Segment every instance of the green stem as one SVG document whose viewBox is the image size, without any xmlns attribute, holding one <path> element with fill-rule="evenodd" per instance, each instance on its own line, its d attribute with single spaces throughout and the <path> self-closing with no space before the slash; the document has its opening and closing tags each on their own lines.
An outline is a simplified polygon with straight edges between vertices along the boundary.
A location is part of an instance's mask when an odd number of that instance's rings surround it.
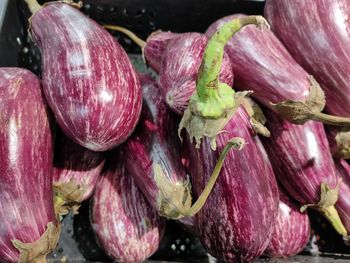
<svg viewBox="0 0 350 263">
<path fill-rule="evenodd" d="M 334 205 L 333 206 L 325 207 L 317 207 L 316 210 L 317 210 L 322 213 L 322 214 L 332 225 L 337 232 L 338 233 L 343 236 L 347 236 L 347 231 L 344 226 Z"/>
<path fill-rule="evenodd" d="M 206 100 L 208 96 L 212 96 L 209 93 L 211 89 L 218 89 L 219 79 L 219 75 L 222 63 L 224 52 L 224 48 L 227 43 L 232 37 L 236 33 L 241 30 L 245 26 L 250 24 L 263 25 L 268 23 L 260 16 L 245 16 L 243 17 L 234 19 L 226 23 L 217 30 L 211 37 L 208 41 L 206 48 L 204 52 L 203 59 L 201 66 L 199 75 L 197 81 L 197 91 L 198 95 L 201 100 Z"/>
<path fill-rule="evenodd" d="M 313 113 L 312 119 L 316 121 L 319 121 L 325 124 L 337 126 L 350 126 L 350 118 L 337 116 L 327 114 L 319 112 L 314 112 L 316 113 Z"/>
<path fill-rule="evenodd" d="M 25 0 L 26 4 L 27 2 L 28 7 L 30 10 L 32 14 L 34 14 L 43 7 L 36 1 L 38 0 Z"/>
<path fill-rule="evenodd" d="M 200 211 L 200 210 L 204 205 L 212 190 L 216 182 L 219 175 L 225 159 L 227 154 L 232 147 L 239 150 L 243 147 L 245 143 L 243 139 L 239 138 L 234 138 L 228 141 L 228 142 L 221 153 L 215 166 L 212 174 L 205 188 L 197 200 L 191 207 L 189 210 L 185 211 L 183 215 L 187 217 L 189 217 L 193 216 Z"/>
<path fill-rule="evenodd" d="M 119 26 L 111 25 L 103 25 L 103 27 L 107 29 L 116 31 L 124 33 L 126 35 L 133 41 L 142 49 L 145 47 L 146 43 L 146 42 L 134 34 L 134 33 L 127 29 Z"/>
</svg>

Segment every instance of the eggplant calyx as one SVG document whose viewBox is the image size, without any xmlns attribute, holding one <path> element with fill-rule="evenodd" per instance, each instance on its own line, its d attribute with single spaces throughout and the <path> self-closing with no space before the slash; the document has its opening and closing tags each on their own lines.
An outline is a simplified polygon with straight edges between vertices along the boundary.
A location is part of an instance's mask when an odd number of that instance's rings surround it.
<svg viewBox="0 0 350 263">
<path fill-rule="evenodd" d="M 337 158 L 348 159 L 350 158 L 350 129 L 348 128 L 344 128 L 339 131 L 338 132 L 335 138 L 337 146 L 335 151 L 334 149 L 332 152 L 333 157 Z"/>
<path fill-rule="evenodd" d="M 39 239 L 31 243 L 24 243 L 18 240 L 12 240 L 13 246 L 17 248 L 20 252 L 20 256 L 18 261 L 19 263 L 36 262 L 46 262 L 46 255 L 53 251 L 57 245 L 61 231 L 61 227 L 58 222 L 56 226 L 52 221 L 47 224 L 47 229 Z"/>
<path fill-rule="evenodd" d="M 185 183 L 184 186 L 185 191 L 180 192 L 180 196 L 173 195 L 171 199 L 163 198 L 170 195 L 166 193 L 171 193 L 175 191 L 176 187 L 175 188 L 169 184 L 165 183 L 161 184 L 160 182 L 166 182 L 166 180 L 164 176 L 159 165 L 154 166 L 155 171 L 156 179 L 160 192 L 159 205 L 160 203 L 159 215 L 172 219 L 179 219 L 183 217 L 191 217 L 198 213 L 204 205 L 212 190 L 216 182 L 219 175 L 225 159 L 227 154 L 232 147 L 236 150 L 240 150 L 245 146 L 245 142 L 242 138 L 236 137 L 229 140 L 224 148 L 220 154 L 211 176 L 208 182 L 203 191 L 194 204 L 191 207 L 191 187 L 188 179 Z M 174 189 L 170 191 L 166 189 L 172 188 Z"/>
<path fill-rule="evenodd" d="M 85 192 L 86 192 L 86 188 L 84 186 L 72 181 L 65 183 L 55 184 L 53 185 L 54 195 L 54 207 L 56 215 L 67 215 L 71 210 L 73 214 L 77 214 Z"/>
<path fill-rule="evenodd" d="M 215 118 L 207 118 L 192 112 L 189 107 L 186 109 L 182 118 L 179 125 L 178 134 L 181 139 L 181 129 L 185 128 L 189 135 L 191 142 L 194 137 L 196 144 L 197 149 L 200 147 L 201 139 L 205 137 L 209 138 L 212 150 L 216 150 L 216 137 L 221 133 L 226 131 L 222 131 L 226 125 L 230 120 L 235 113 L 237 109 L 240 105 L 243 98 L 249 94 L 250 94 L 250 91 L 245 91 L 241 92 L 235 92 L 235 106 L 226 112 L 222 117 L 214 119 Z"/>
<path fill-rule="evenodd" d="M 305 212 L 308 207 L 312 208 L 320 212 L 332 225 L 337 232 L 344 237 L 348 235 L 346 229 L 343 224 L 335 207 L 334 206 L 338 199 L 338 195 L 339 185 L 341 180 L 340 178 L 337 185 L 335 188 L 331 188 L 325 183 L 321 183 L 321 188 L 320 201 L 316 204 L 309 204 L 303 205 L 300 209 L 301 212 Z"/>
<path fill-rule="evenodd" d="M 249 97 L 245 97 L 242 101 L 242 105 L 249 116 L 252 127 L 256 133 L 266 137 L 270 137 L 270 131 L 263 125 L 265 124 L 267 120 L 263 112 L 257 103 L 256 103 L 251 99 Z"/>
<path fill-rule="evenodd" d="M 271 103 L 271 107 L 280 115 L 285 119 L 295 124 L 302 124 L 309 120 L 314 118 L 315 113 L 322 111 L 326 103 L 325 99 L 325 95 L 323 91 L 313 76 L 309 76 L 310 85 L 311 85 L 309 94 L 308 98 L 304 101 L 286 100 L 276 104 Z"/>
<path fill-rule="evenodd" d="M 106 24 L 102 26 L 106 29 L 107 29 L 123 33 L 124 34 L 128 37 L 143 50 L 146 45 L 146 41 L 145 41 L 140 38 L 135 34 L 131 31 L 125 28 L 120 26 L 114 25 L 113 25 Z"/>
</svg>

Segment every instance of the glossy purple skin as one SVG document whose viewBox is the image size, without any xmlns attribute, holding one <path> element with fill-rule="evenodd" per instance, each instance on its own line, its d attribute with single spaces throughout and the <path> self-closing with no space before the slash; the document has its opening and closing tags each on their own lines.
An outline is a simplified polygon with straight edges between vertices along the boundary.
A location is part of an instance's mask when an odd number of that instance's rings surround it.
<svg viewBox="0 0 350 263">
<path fill-rule="evenodd" d="M 107 31 L 76 9 L 67 4 L 57 3 L 52 3 L 39 10 L 31 19 L 31 33 L 34 40 L 41 50 L 43 61 L 43 91 L 58 123 L 67 136 L 79 144 L 93 151 L 104 151 L 112 148 L 123 142 L 132 132 L 137 123 L 140 114 L 142 101 L 140 86 L 136 73 L 125 52 Z"/>
<path fill-rule="evenodd" d="M 92 194 L 103 167 L 105 158 L 103 153 L 91 151 L 77 144 L 65 136 L 60 129 L 56 136 L 54 155 L 53 180 L 53 184 L 62 184 L 72 182 L 83 187 L 85 190 L 81 201 L 88 199 Z"/>
<path fill-rule="evenodd" d="M 181 35 L 181 34 L 168 31 L 157 31 L 153 33 L 147 38 L 145 47 L 143 49 L 143 54 L 147 64 L 149 66 L 156 72 L 159 73 L 160 71 L 162 59 L 166 50 L 167 45 L 170 39 L 172 39 Z"/>
<path fill-rule="evenodd" d="M 188 179 L 184 168 L 181 162 L 180 149 L 181 144 L 177 132 L 178 123 L 176 116 L 172 113 L 164 102 L 156 82 L 147 75 L 140 76 L 140 77 L 142 85 L 143 101 L 143 107 L 139 123 L 135 131 L 129 139 L 123 144 L 124 160 L 126 167 L 149 202 L 155 209 L 159 209 L 159 205 L 157 201 L 159 197 L 159 188 L 157 185 L 154 173 L 154 164 L 160 165 L 165 176 L 173 185 L 183 184 Z"/>
<path fill-rule="evenodd" d="M 276 177 L 281 184 L 290 196 L 302 204 L 314 204 L 319 203 L 321 183 L 326 183 L 332 188 L 336 187 L 337 181 L 334 164 L 330 151 L 323 124 L 315 121 L 309 121 L 302 125 L 296 125 L 281 119 L 274 113 L 267 109 L 264 112 L 267 119 L 266 127 L 271 131 L 271 136 L 262 138 L 262 141 L 271 161 Z"/>
<path fill-rule="evenodd" d="M 137 186 L 133 178 L 128 172 L 122 162 L 118 158 L 112 160 L 112 162 L 98 182 L 94 193 L 91 213 L 92 225 L 100 244 L 108 254 L 115 260 L 119 262 L 141 262 L 145 260 L 153 254 L 157 250 L 165 229 L 165 220 L 159 217 L 156 210 L 151 207 Z"/>
<path fill-rule="evenodd" d="M 271 31 L 258 29 L 255 25 L 247 25 L 234 35 L 227 44 L 225 48 L 226 52 L 230 58 L 235 78 L 235 88 L 238 90 L 252 90 L 254 98 L 268 107 L 270 107 L 270 103 L 278 103 L 289 99 L 294 100 L 305 101 L 309 94 L 310 86 L 309 75 L 291 56 L 283 45 Z M 236 14 L 219 19 L 208 28 L 205 34 L 209 37 L 224 23 L 240 16 L 244 16 L 240 14 Z"/>
<path fill-rule="evenodd" d="M 342 179 L 339 186 L 339 194 L 337 203 L 335 205 L 343 224 L 347 230 L 348 231 L 350 231 L 350 166 L 345 160 L 341 159 L 335 159 L 335 164 L 337 175 L 338 177 Z"/>
<path fill-rule="evenodd" d="M 198 33 L 185 33 L 178 37 L 171 39 L 168 44 L 162 61 L 161 69 L 159 73 L 159 83 L 165 99 L 169 107 L 177 114 L 182 115 L 185 109 L 187 108 L 189 100 L 196 88 L 196 82 L 200 66 L 202 62 L 202 58 L 207 42 L 205 35 Z M 233 75 L 230 61 L 227 55 L 224 55 L 223 61 L 219 78 L 221 82 L 227 83 L 229 86 L 233 86 Z"/>
<path fill-rule="evenodd" d="M 267 0 L 265 6 L 265 15 L 271 26 L 271 28 L 288 49 L 297 62 L 311 74 L 315 77 L 325 92 L 327 102 L 326 106 L 326 110 L 333 115 L 350 116 L 350 109 L 348 106 L 350 103 L 350 44 L 350 36 L 349 32 L 350 28 L 349 18 L 350 10 L 350 1 L 346 0 L 336 0 L 338 1 L 326 0 L 308 1 L 300 0 Z"/>
<path fill-rule="evenodd" d="M 190 153 L 190 165 L 193 182 L 193 189 L 196 196 L 203 190 L 212 172 L 219 154 L 230 138 L 239 136 L 244 139 L 247 143 L 241 151 L 231 150 L 227 156 L 217 181 L 205 205 L 196 216 L 199 238 L 208 252 L 215 257 L 226 262 L 250 262 L 261 255 L 267 246 L 272 233 L 278 209 L 278 188 L 269 159 L 258 137 L 253 131 L 247 113 L 240 106 L 234 116 L 223 129 L 227 132 L 220 134 L 217 138 L 218 151 L 212 151 L 208 140 L 203 141 L 199 150 L 195 149 L 193 144 Z"/>
<path fill-rule="evenodd" d="M 291 199 L 287 195 L 284 191 L 280 190 L 279 195 L 280 197 L 278 213 L 277 219 L 274 226 L 274 230 L 269 244 L 264 253 L 266 255 L 270 257 L 288 257 L 293 256 L 297 254 L 303 250 L 307 244 L 310 236 L 310 221 L 307 213 L 300 213 L 300 207 L 293 203 Z"/>
<path fill-rule="evenodd" d="M 325 126 L 326 130 L 326 133 L 330 148 L 332 154 L 337 152 L 338 151 L 340 147 L 338 147 L 336 139 L 336 136 L 338 131 L 338 127 L 332 126 Z"/>
<path fill-rule="evenodd" d="M 33 74 L 27 70 L 18 68 L 0 68 L 0 110 L 1 114 L 0 137 L 0 223 L 0 262 L 17 262 L 19 258 L 19 252 L 10 242 L 15 239 L 28 243 L 38 240 L 45 231 L 48 223 L 55 221 L 53 206 L 52 179 L 52 139 L 49 120 L 47 112 L 47 106 L 42 95 L 39 79 Z"/>
</svg>

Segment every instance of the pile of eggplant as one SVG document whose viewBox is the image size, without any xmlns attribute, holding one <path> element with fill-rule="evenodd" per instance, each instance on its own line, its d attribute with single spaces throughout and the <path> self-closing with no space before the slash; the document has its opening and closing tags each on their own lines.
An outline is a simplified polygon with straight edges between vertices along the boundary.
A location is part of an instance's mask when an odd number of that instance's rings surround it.
<svg viewBox="0 0 350 263">
<path fill-rule="evenodd" d="M 309 209 L 318 210 L 319 216 L 327 219 L 345 243 L 349 243 L 350 219 L 350 167 L 346 160 L 350 155 L 350 96 L 347 89 L 350 78 L 350 1 L 266 0 L 265 17 L 236 14 L 222 18 L 212 24 L 205 33 L 193 32 L 181 33 L 156 31 L 143 41 L 127 29 L 114 25 L 100 25 L 79 11 L 81 5 L 72 1 L 58 1 L 39 5 L 36 0 L 26 0 L 31 13 L 29 33 L 42 54 L 42 74 L 40 78 L 23 68 L 0 68 L 0 262 L 46 262 L 46 256 L 56 248 L 60 235 L 62 218 L 68 213 L 78 213 L 81 202 L 91 197 L 90 221 L 99 244 L 112 259 L 121 262 L 143 262 L 157 250 L 165 232 L 166 219 L 176 220 L 198 236 L 206 251 L 223 262 L 250 262 L 261 256 L 285 258 L 296 255 L 304 249 L 310 237 Z M 157 74 L 156 78 L 136 71 L 123 48 L 111 34 L 112 30 L 122 31 L 140 45 L 145 62 Z"/>
</svg>

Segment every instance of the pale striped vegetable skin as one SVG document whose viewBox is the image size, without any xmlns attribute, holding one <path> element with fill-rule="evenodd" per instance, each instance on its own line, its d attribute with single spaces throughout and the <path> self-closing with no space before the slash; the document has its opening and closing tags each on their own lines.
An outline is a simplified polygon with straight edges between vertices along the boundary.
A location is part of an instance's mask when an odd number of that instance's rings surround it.
<svg viewBox="0 0 350 263">
<path fill-rule="evenodd" d="M 96 183 L 99 177 L 103 167 L 105 158 L 104 153 L 91 151 L 77 144 L 65 136 L 59 128 L 56 135 L 54 155 L 53 180 L 54 185 L 60 188 L 64 192 L 65 185 L 70 185 L 68 191 L 72 189 L 70 183 L 74 185 L 76 190 L 79 192 L 78 199 L 73 201 L 80 202 L 88 199 L 92 194 Z"/>
<path fill-rule="evenodd" d="M 143 102 L 143 107 L 139 123 L 135 131 L 122 147 L 124 151 L 123 159 L 130 174 L 134 179 L 150 204 L 163 216 L 171 217 L 169 211 L 165 211 L 163 205 L 164 198 L 168 199 L 168 202 L 172 203 L 181 200 L 190 207 L 191 203 L 191 191 L 186 172 L 181 162 L 180 149 L 181 142 L 177 135 L 177 128 L 178 122 L 177 117 L 166 105 L 160 93 L 159 87 L 156 82 L 149 75 L 139 75 L 142 84 Z M 173 196 L 168 192 L 164 197 L 162 191 L 162 184 L 167 183 L 172 190 L 177 189 L 179 195 Z M 163 173 L 157 175 L 155 170 L 158 165 Z"/>
<path fill-rule="evenodd" d="M 16 247 L 20 244 L 14 240 L 18 240 L 22 243 L 33 243 L 41 238 L 50 222 L 51 235 L 46 233 L 46 241 L 51 241 L 53 245 L 38 250 L 46 255 L 56 245 L 59 232 L 56 227 L 56 223 L 53 206 L 52 179 L 52 137 L 47 105 L 43 98 L 39 80 L 36 76 L 27 70 L 18 68 L 0 68 L 0 156 L 0 262 L 24 262 L 33 260 L 32 256 L 38 256 L 36 253 L 27 257 L 21 254 L 21 260 L 19 251 Z M 49 245 L 44 241 L 39 245 Z M 42 255 L 39 259 L 44 260 Z M 33 253 L 32 247 L 29 251 Z"/>
<path fill-rule="evenodd" d="M 301 213 L 299 206 L 295 204 L 280 187 L 279 195 L 280 199 L 279 203 L 279 207 L 277 219 L 274 225 L 274 230 L 269 244 L 264 253 L 266 255 L 270 257 L 290 257 L 295 255 L 302 251 L 305 247 L 310 237 L 310 221 L 307 213 Z"/>
<path fill-rule="evenodd" d="M 254 133 L 247 114 L 241 106 L 224 128 L 225 132 L 218 135 L 217 140 L 217 151 L 212 151 L 208 138 L 203 140 L 200 149 L 195 148 L 194 144 L 189 144 L 189 152 L 190 168 L 195 196 L 201 192 L 207 181 L 216 162 L 219 153 L 229 138 L 237 136 L 243 138 L 246 142 L 245 146 L 239 151 L 230 151 L 226 157 L 223 167 L 215 186 L 205 205 L 196 216 L 197 229 L 200 240 L 210 254 L 225 262 L 250 262 L 261 255 L 267 246 L 272 233 L 278 209 L 278 188 L 269 159 L 258 137 Z"/>
<path fill-rule="evenodd" d="M 165 221 L 157 215 L 157 211 L 151 207 L 137 186 L 133 178 L 126 169 L 119 156 L 115 153 L 106 169 L 105 173 L 98 182 L 93 197 L 93 202 L 91 212 L 92 226 L 96 234 L 100 244 L 110 257 L 119 262 L 141 262 L 145 260 L 153 254 L 158 249 L 159 243 L 163 235 L 165 226 Z"/>
<path fill-rule="evenodd" d="M 95 22 L 70 5 L 58 2 L 54 2 L 41 7 L 32 17 L 30 21 L 30 33 L 41 51 L 43 60 L 43 91 L 59 125 L 68 137 L 84 147 L 94 151 L 104 151 L 112 148 L 123 142 L 132 132 L 137 123 L 140 114 L 142 101 L 139 81 L 135 71 L 123 49 L 110 34 Z"/>
</svg>

